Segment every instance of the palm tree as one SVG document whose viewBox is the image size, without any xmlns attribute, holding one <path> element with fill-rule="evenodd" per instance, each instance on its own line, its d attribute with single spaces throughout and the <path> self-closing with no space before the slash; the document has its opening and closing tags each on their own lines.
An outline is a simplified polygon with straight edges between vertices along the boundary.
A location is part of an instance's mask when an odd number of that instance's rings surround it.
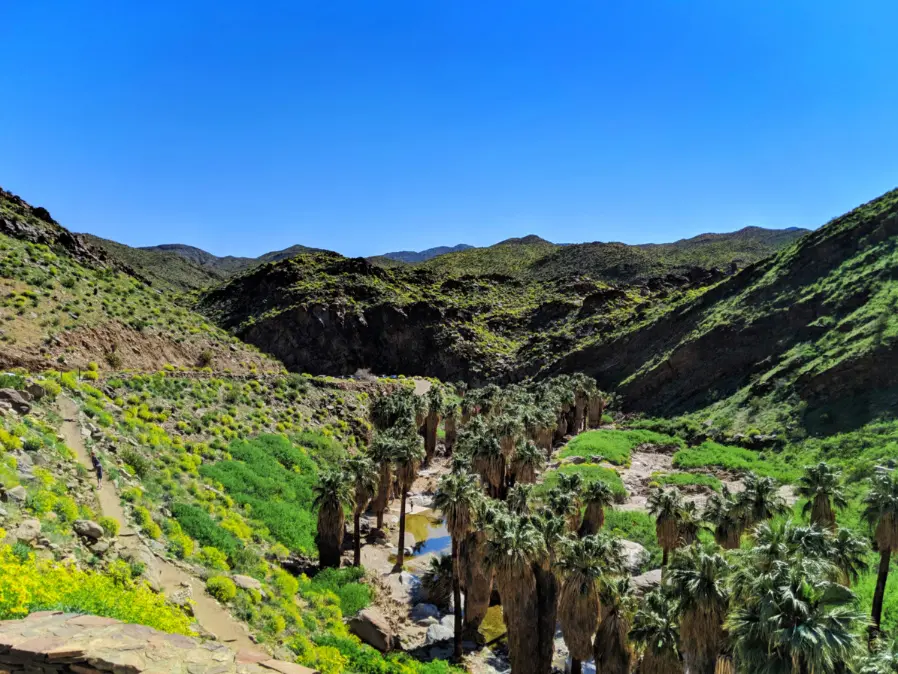
<svg viewBox="0 0 898 674">
<path fill-rule="evenodd" d="M 493 570 L 486 562 L 487 530 L 494 518 L 494 501 L 487 498 L 480 498 L 476 506 L 473 528 L 461 542 L 459 550 L 460 571 L 464 593 L 464 633 L 467 638 L 480 642 L 482 638 L 479 628 L 488 611 L 492 592 L 494 574 Z"/>
<path fill-rule="evenodd" d="M 319 561 L 321 568 L 339 568 L 345 525 L 344 507 L 352 501 L 351 485 L 342 473 L 335 471 L 329 471 L 322 474 L 314 488 L 314 505 L 318 510 L 316 542 L 319 550 Z"/>
<path fill-rule="evenodd" d="M 597 428 L 601 425 L 602 418 L 605 406 L 605 400 L 602 392 L 595 388 L 589 391 L 589 396 L 587 412 L 587 419 L 588 427 L 592 429 Z"/>
<path fill-rule="evenodd" d="M 539 472 L 545 464 L 545 456 L 541 449 L 537 447 L 533 441 L 527 440 L 518 440 L 511 465 L 511 470 L 515 483 L 534 483 Z"/>
<path fill-rule="evenodd" d="M 372 460 L 377 467 L 379 473 L 377 490 L 372 500 L 371 506 L 376 516 L 376 525 L 378 530 L 383 531 L 383 517 L 391 499 L 391 495 L 393 479 L 393 456 L 398 445 L 401 441 L 395 430 L 377 432 L 374 436 L 369 452 Z"/>
<path fill-rule="evenodd" d="M 530 503 L 533 495 L 534 487 L 533 483 L 519 483 L 509 490 L 506 501 L 509 511 L 518 515 L 527 515 L 531 513 L 531 508 Z"/>
<path fill-rule="evenodd" d="M 436 451 L 438 429 L 443 414 L 446 401 L 446 397 L 441 386 L 433 385 L 424 397 L 424 410 L 425 414 L 424 423 L 424 428 L 425 464 L 429 464 Z"/>
<path fill-rule="evenodd" d="M 759 477 L 750 473 L 745 480 L 745 490 L 738 495 L 738 500 L 747 526 L 751 526 L 788 512 L 788 508 L 784 500 L 778 493 L 777 483 L 770 477 Z"/>
<path fill-rule="evenodd" d="M 871 487 L 864 499 L 864 518 L 874 531 L 874 538 L 880 557 L 876 587 L 873 600 L 872 611 L 873 628 L 878 632 L 880 627 L 883 601 L 889 570 L 891 553 L 898 549 L 898 481 L 894 473 L 881 471 L 872 480 Z"/>
<path fill-rule="evenodd" d="M 454 449 L 457 439 L 458 415 L 460 399 L 456 396 L 450 394 L 445 397 L 445 401 L 442 410 L 445 437 L 444 442 L 445 453 L 450 456 Z"/>
<path fill-rule="evenodd" d="M 579 532 L 581 537 L 597 534 L 604 524 L 605 518 L 605 508 L 610 507 L 614 499 L 614 494 L 604 481 L 597 479 L 587 484 L 582 493 L 582 499 L 585 504 L 585 510 Z"/>
<path fill-rule="evenodd" d="M 523 433 L 523 427 L 521 421 L 515 415 L 508 413 L 504 413 L 494 418 L 489 426 L 491 430 L 499 440 L 502 452 L 507 464 L 511 462 L 515 451 L 517 438 Z"/>
<path fill-rule="evenodd" d="M 580 504 L 578 496 L 576 492 L 558 486 L 551 489 L 547 496 L 547 503 L 552 513 L 556 515 L 564 518 L 568 531 L 575 532 L 580 528 L 581 520 Z"/>
<path fill-rule="evenodd" d="M 600 602 L 598 582 L 606 567 L 600 555 L 600 543 L 596 537 L 590 536 L 585 538 L 567 540 L 562 548 L 558 566 L 563 580 L 559 602 L 558 616 L 563 636 L 571 657 L 571 674 L 580 674 L 582 661 L 590 659 L 593 654 L 593 638 L 599 625 L 600 615 Z"/>
<path fill-rule="evenodd" d="M 491 435 L 485 434 L 476 437 L 472 455 L 473 465 L 475 469 L 489 489 L 490 495 L 494 498 L 500 498 L 504 495 L 506 483 L 506 464 L 499 440 Z"/>
<path fill-rule="evenodd" d="M 679 535 L 678 546 L 685 546 L 690 545 L 697 540 L 698 533 L 702 526 L 702 522 L 694 501 L 686 501 L 683 505 L 680 515 L 679 528 Z"/>
<path fill-rule="evenodd" d="M 399 545 L 395 570 L 401 571 L 404 564 L 405 546 L 404 538 L 405 534 L 405 519 L 407 495 L 417 475 L 421 462 L 424 458 L 424 451 L 416 435 L 408 434 L 401 437 L 401 441 L 395 446 L 392 458 L 400 491 Z"/>
<path fill-rule="evenodd" d="M 849 529 L 840 528 L 830 541 L 826 555 L 828 559 L 839 572 L 839 581 L 847 587 L 858 580 L 860 576 L 867 568 L 866 558 L 869 552 L 869 547 L 866 541 L 856 535 Z"/>
<path fill-rule="evenodd" d="M 379 478 L 377 466 L 369 456 L 357 455 L 348 459 L 346 463 L 346 472 L 354 492 L 353 526 L 354 548 L 354 566 L 360 566 L 361 554 L 360 518 L 377 490 Z"/>
<path fill-rule="evenodd" d="M 443 555 L 431 558 L 428 568 L 422 576 L 422 586 L 427 590 L 427 601 L 444 610 L 449 608 L 453 593 L 453 561 L 451 557 Z"/>
<path fill-rule="evenodd" d="M 855 629 L 865 618 L 854 606 L 857 598 L 849 589 L 818 575 L 819 567 L 799 558 L 776 564 L 769 572 L 756 573 L 747 592 L 742 593 L 747 599 L 734 609 L 726 625 L 734 648 L 735 664 L 739 672 L 750 674 L 765 674 L 769 672 L 790 672 L 796 674 L 836 674 L 844 671 L 843 664 L 852 660 L 859 650 L 859 640 Z"/>
<path fill-rule="evenodd" d="M 635 605 L 635 596 L 633 587 L 628 577 L 606 578 L 600 582 L 601 619 L 594 643 L 594 658 L 596 665 L 596 671 L 602 674 L 629 674 L 633 655 L 628 639 L 632 615 Z"/>
<path fill-rule="evenodd" d="M 685 670 L 691 674 L 713 674 L 718 656 L 724 644 L 723 622 L 727 614 L 729 596 L 726 584 L 728 568 L 727 562 L 716 547 L 706 547 L 696 544 L 677 552 L 668 568 L 666 581 L 673 596 L 678 600 L 681 614 L 680 633 Z"/>
<path fill-rule="evenodd" d="M 848 504 L 839 484 L 838 477 L 834 469 L 823 461 L 815 466 L 810 466 L 805 469 L 805 474 L 800 478 L 796 492 L 798 496 L 808 499 L 803 508 L 803 514 L 810 514 L 810 523 L 834 529 L 836 520 L 834 508 L 845 508 Z"/>
<path fill-rule="evenodd" d="M 683 668 L 679 652 L 679 638 L 678 609 L 677 604 L 668 597 L 662 589 L 657 589 L 644 596 L 639 608 L 635 615 L 630 633 L 630 640 L 642 648 L 642 659 L 638 672 L 642 674 L 682 674 Z"/>
<path fill-rule="evenodd" d="M 741 537 L 745 524 L 738 500 L 725 488 L 723 494 L 713 494 L 707 501 L 703 515 L 704 520 L 713 526 L 714 539 L 723 549 L 739 549 Z"/>
<path fill-rule="evenodd" d="M 674 488 L 666 490 L 659 488 L 653 488 L 650 493 L 647 502 L 649 512 L 656 520 L 656 535 L 663 552 L 662 567 L 668 566 L 669 552 L 680 545 L 680 528 L 683 511 L 683 499 L 678 490 Z"/>
<path fill-rule="evenodd" d="M 459 661 L 462 656 L 462 620 L 459 557 L 459 545 L 471 530 L 477 503 L 482 497 L 476 476 L 466 473 L 454 473 L 446 475 L 441 479 L 434 500 L 434 506 L 442 512 L 447 524 L 447 528 L 451 536 L 452 578 L 454 608 L 454 657 Z"/>
<path fill-rule="evenodd" d="M 494 570 L 497 585 L 502 601 L 503 617 L 507 630 L 509 654 L 513 671 L 517 674 L 546 674 L 540 668 L 540 656 L 539 615 L 534 565 L 546 554 L 543 536 L 528 518 L 505 514 L 499 514 L 491 525 L 486 547 L 486 563 Z"/>
</svg>

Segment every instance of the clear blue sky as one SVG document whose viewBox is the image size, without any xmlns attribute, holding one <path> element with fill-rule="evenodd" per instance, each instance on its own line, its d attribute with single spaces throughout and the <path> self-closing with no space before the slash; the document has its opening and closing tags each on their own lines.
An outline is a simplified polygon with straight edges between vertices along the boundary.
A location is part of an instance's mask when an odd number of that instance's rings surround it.
<svg viewBox="0 0 898 674">
<path fill-rule="evenodd" d="M 728 231 L 747 225 L 812 227 L 898 184 L 898 48 L 894 37 L 898 8 L 895 0 L 692 0 L 634 1 L 332 0 L 309 2 L 152 0 L 148 1 L 3 2 L 0 48 L 0 185 L 48 208 L 63 225 L 135 245 L 182 241 L 221 254 L 255 255 L 299 242 L 358 255 L 463 242 L 480 245 L 533 232 L 554 241 L 668 241 L 706 231 Z"/>
</svg>

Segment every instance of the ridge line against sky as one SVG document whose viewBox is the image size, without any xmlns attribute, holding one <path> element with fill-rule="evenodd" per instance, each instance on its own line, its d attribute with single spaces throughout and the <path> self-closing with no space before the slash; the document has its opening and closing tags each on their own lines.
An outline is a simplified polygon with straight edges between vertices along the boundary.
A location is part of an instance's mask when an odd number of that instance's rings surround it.
<svg viewBox="0 0 898 674">
<path fill-rule="evenodd" d="M 898 96 L 891 26 L 898 24 L 898 3 L 881 0 L 853 3 L 692 0 L 688 3 L 635 2 L 616 7 L 587 1 L 496 3 L 396 0 L 388 4 L 258 2 L 251 6 L 236 0 L 136 3 L 90 0 L 84 3 L 14 3 L 5 8 L 0 83 L 12 97 L 0 111 L 5 146 L 0 157 L 0 185 L 49 210 L 67 228 L 138 246 L 181 242 L 217 254 L 253 257 L 299 243 L 355 256 L 435 247 L 459 240 L 477 247 L 532 233 L 552 241 L 666 242 L 750 226 L 814 228 L 898 185 L 898 139 L 893 122 Z"/>
</svg>

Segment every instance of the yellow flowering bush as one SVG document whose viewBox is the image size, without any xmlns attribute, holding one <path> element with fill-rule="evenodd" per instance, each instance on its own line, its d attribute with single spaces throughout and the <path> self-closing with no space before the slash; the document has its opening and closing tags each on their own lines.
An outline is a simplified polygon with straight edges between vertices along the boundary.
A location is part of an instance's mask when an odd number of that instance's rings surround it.
<svg viewBox="0 0 898 674">
<path fill-rule="evenodd" d="M 38 610 L 57 610 L 98 615 L 149 626 L 166 632 L 190 634 L 191 619 L 175 606 L 167 603 L 164 597 L 155 593 L 144 584 L 136 584 L 119 574 L 106 574 L 78 569 L 75 565 L 36 559 L 33 554 L 24 559 L 17 556 L 9 545 L 0 547 L 0 619 L 16 619 Z"/>
</svg>

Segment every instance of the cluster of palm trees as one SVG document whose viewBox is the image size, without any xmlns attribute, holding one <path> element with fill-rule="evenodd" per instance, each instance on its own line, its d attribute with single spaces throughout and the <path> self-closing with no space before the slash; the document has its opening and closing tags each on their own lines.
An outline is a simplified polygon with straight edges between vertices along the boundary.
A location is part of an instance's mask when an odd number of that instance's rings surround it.
<svg viewBox="0 0 898 674">
<path fill-rule="evenodd" d="M 898 550 L 898 478 L 888 472 L 877 473 L 865 498 L 865 511 L 881 561 L 871 619 L 859 614 L 850 585 L 866 567 L 867 542 L 836 526 L 836 511 L 846 504 L 836 473 L 824 463 L 808 468 L 796 489 L 806 501 L 807 524 L 792 522 L 773 479 L 748 475 L 743 492 L 714 495 L 701 513 L 675 489 L 654 489 L 648 502 L 663 553 L 661 586 L 638 599 L 624 568 L 622 542 L 603 530 L 606 509 L 614 499 L 602 481 L 583 484 L 577 475 L 560 475 L 551 490 L 534 483 L 556 440 L 600 424 L 605 399 L 588 377 L 565 376 L 535 386 L 487 387 L 477 390 L 441 387 L 421 398 L 403 389 L 373 400 L 371 414 L 374 433 L 367 452 L 348 461 L 340 476 L 323 475 L 318 490 L 321 565 L 332 563 L 342 542 L 343 516 L 337 502 L 354 512 L 355 564 L 359 563 L 359 518 L 369 504 L 382 526 L 382 515 L 392 497 L 401 498 L 398 568 L 402 566 L 405 496 L 420 465 L 433 457 L 440 421 L 446 434 L 445 447 L 452 454 L 451 471 L 441 479 L 433 505 L 443 513 L 451 539 L 451 560 L 435 569 L 442 581 L 443 601 L 455 606 L 455 656 L 460 659 L 464 639 L 475 640 L 495 590 L 500 596 L 514 674 L 546 674 L 551 671 L 556 628 L 560 625 L 574 674 L 591 658 L 600 674 L 718 674 L 739 673 L 839 674 L 856 665 L 866 674 L 882 671 L 877 663 L 898 661 L 886 650 L 864 659 L 860 633 L 866 624 L 878 632 L 891 553 Z"/>
</svg>

